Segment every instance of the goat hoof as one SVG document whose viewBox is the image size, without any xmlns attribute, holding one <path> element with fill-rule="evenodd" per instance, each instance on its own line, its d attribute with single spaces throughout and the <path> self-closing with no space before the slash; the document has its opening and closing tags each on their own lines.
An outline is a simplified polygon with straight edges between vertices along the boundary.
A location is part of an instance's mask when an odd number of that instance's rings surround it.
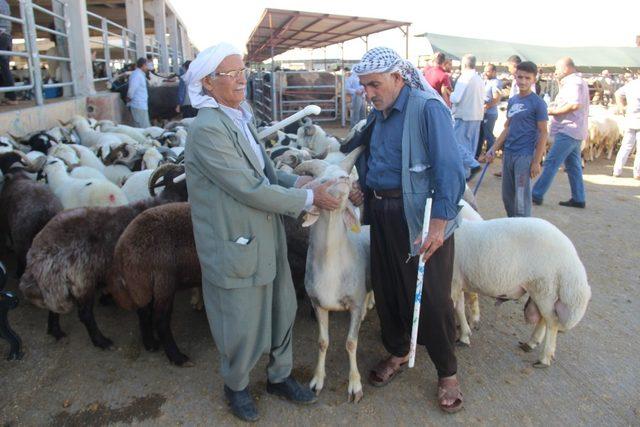
<svg viewBox="0 0 640 427">
<path fill-rule="evenodd" d="M 532 351 L 534 348 L 527 343 L 525 342 L 519 342 L 519 345 L 520 349 L 527 353 Z"/>
<path fill-rule="evenodd" d="M 143 341 L 143 344 L 146 350 L 150 352 L 154 352 L 158 351 L 160 347 L 160 343 L 159 341 L 154 339 L 155 340 Z"/>
<path fill-rule="evenodd" d="M 102 306 L 115 306 L 116 304 L 114 299 L 112 295 L 107 293 L 100 296 L 99 300 L 99 304 Z"/>
<path fill-rule="evenodd" d="M 350 393 L 348 401 L 350 403 L 358 403 L 362 400 L 363 396 L 363 392 L 361 389 L 360 391 L 353 393 L 355 392 Z"/>
<path fill-rule="evenodd" d="M 550 365 L 551 364 L 547 364 L 541 361 L 538 361 L 533 364 L 534 369 L 535 368 L 540 369 L 548 368 Z"/>
<path fill-rule="evenodd" d="M 457 340 L 455 344 L 459 347 L 470 347 L 470 343 L 465 342 L 460 340 Z"/>
<path fill-rule="evenodd" d="M 476 331 L 480 330 L 480 326 L 479 322 L 474 322 L 472 325 L 472 329 Z"/>
<path fill-rule="evenodd" d="M 104 350 L 114 350 L 114 342 L 109 339 L 105 337 L 104 337 L 100 339 L 96 339 L 94 342 L 94 346 L 98 347 Z"/>
<path fill-rule="evenodd" d="M 68 335 L 64 332 L 60 330 L 56 331 L 52 331 L 50 330 L 46 333 L 50 335 L 58 342 L 64 338 L 68 337 L 66 336 Z"/>
<path fill-rule="evenodd" d="M 182 367 L 191 367 L 195 365 L 191 362 L 190 363 L 189 357 L 181 353 L 177 353 L 177 354 L 169 356 L 170 362 L 177 366 Z"/>
<path fill-rule="evenodd" d="M 314 395 L 318 396 L 322 390 L 323 386 L 320 382 L 315 380 L 315 377 L 311 382 L 309 386 L 310 390 L 311 390 L 316 394 Z"/>
</svg>

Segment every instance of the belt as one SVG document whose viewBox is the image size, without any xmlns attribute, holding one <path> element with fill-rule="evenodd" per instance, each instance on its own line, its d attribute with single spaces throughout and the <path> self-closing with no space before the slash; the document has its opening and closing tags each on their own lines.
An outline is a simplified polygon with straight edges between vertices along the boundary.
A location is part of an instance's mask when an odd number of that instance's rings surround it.
<svg viewBox="0 0 640 427">
<path fill-rule="evenodd" d="M 394 189 L 390 190 L 373 190 L 373 197 L 379 200 L 384 199 L 397 199 L 402 198 L 402 194 L 403 194 L 401 189 Z"/>
</svg>

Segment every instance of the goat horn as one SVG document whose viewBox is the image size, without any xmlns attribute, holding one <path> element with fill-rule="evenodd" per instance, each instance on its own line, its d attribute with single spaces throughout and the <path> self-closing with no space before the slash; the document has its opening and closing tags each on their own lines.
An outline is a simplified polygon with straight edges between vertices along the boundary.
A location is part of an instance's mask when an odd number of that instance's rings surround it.
<svg viewBox="0 0 640 427">
<path fill-rule="evenodd" d="M 347 155 L 340 163 L 340 167 L 349 174 L 350 174 L 353 167 L 357 159 L 364 150 L 366 148 L 363 146 L 359 146 Z"/>
<path fill-rule="evenodd" d="M 321 176 L 329 165 L 326 161 L 317 159 L 310 160 L 304 161 L 297 166 L 293 171 L 298 175 L 306 175 L 310 174 L 314 177 L 318 177 Z"/>
<path fill-rule="evenodd" d="M 171 163 L 167 163 L 160 166 L 154 170 L 152 174 L 149 178 L 148 184 L 148 188 L 150 195 L 154 197 L 156 196 L 155 189 L 159 187 L 164 185 L 164 177 L 166 173 L 170 170 L 185 170 L 182 166 Z"/>
</svg>

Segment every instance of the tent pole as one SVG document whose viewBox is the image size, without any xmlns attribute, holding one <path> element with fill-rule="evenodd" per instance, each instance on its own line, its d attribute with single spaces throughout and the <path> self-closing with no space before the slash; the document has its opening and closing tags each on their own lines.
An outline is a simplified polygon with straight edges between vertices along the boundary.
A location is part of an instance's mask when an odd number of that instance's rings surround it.
<svg viewBox="0 0 640 427">
<path fill-rule="evenodd" d="M 409 57 L 409 25 L 408 25 L 404 28 L 406 28 L 405 34 L 406 52 L 406 58 L 408 61 Z"/>
<path fill-rule="evenodd" d="M 346 74 L 344 64 L 344 43 L 341 43 L 341 126 L 344 127 L 346 126 L 346 98 L 345 100 L 346 92 L 345 88 L 346 80 Z"/>
</svg>

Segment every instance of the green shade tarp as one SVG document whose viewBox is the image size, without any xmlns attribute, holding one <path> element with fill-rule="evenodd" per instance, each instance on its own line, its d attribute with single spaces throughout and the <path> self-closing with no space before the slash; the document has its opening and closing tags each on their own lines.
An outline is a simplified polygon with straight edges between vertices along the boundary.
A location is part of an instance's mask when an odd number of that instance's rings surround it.
<svg viewBox="0 0 640 427">
<path fill-rule="evenodd" d="M 469 53 L 474 54 L 479 62 L 504 63 L 509 56 L 518 55 L 524 60 L 532 61 L 541 66 L 553 65 L 559 59 L 566 56 L 572 57 L 577 66 L 600 67 L 640 67 L 640 47 L 559 47 L 541 46 L 492 40 L 461 37 L 429 33 L 425 33 L 415 37 L 425 37 L 432 48 L 434 52 L 439 51 L 454 59 L 459 59 L 465 54 Z"/>
</svg>

